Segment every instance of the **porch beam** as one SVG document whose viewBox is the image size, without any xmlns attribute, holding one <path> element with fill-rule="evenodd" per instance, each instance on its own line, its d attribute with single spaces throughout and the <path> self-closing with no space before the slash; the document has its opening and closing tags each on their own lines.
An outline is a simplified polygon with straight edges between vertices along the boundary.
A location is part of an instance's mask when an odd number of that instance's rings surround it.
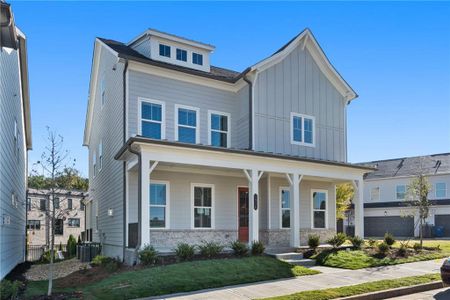
<svg viewBox="0 0 450 300">
<path fill-rule="evenodd" d="M 259 171 L 258 176 L 258 182 L 260 180 L 264 173 L 264 171 Z"/>
<path fill-rule="evenodd" d="M 354 207 L 355 215 L 354 213 L 355 219 L 355 236 L 360 236 L 358 237 L 364 238 L 364 218 L 363 191 L 364 185 L 362 177 L 358 180 L 354 180 L 353 179 L 352 184 L 354 188 L 354 195 L 353 199 Z"/>
<path fill-rule="evenodd" d="M 249 182 L 253 181 L 252 180 L 251 176 L 249 174 L 248 170 L 244 169 L 243 170 L 243 171 Z"/>
<path fill-rule="evenodd" d="M 300 214 L 300 183 L 304 175 L 297 173 L 293 173 L 291 174 L 286 174 L 286 176 L 290 182 L 291 196 L 290 222 L 291 233 L 290 240 L 290 247 L 300 247 L 300 224 L 299 220 Z"/>
</svg>

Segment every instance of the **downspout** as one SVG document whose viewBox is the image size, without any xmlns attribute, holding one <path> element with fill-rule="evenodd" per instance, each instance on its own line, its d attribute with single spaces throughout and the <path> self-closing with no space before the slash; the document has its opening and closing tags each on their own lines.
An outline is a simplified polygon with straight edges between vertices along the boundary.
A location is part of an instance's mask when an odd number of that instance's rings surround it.
<svg viewBox="0 0 450 300">
<path fill-rule="evenodd" d="M 249 150 L 252 150 L 253 148 L 253 102 L 253 82 L 247 78 L 247 75 L 244 75 L 243 80 L 248 83 L 249 87 Z"/>
<path fill-rule="evenodd" d="M 126 242 L 127 237 L 126 234 L 127 230 L 126 205 L 126 193 L 127 189 L 126 182 L 126 163 L 124 160 L 123 165 L 123 261 L 125 260 L 126 250 L 127 240 Z M 126 75 L 128 67 L 128 61 L 126 58 L 124 63 L 123 78 L 123 143 L 126 144 L 126 106 L 127 96 Z"/>
<path fill-rule="evenodd" d="M 140 152 L 133 149 L 132 149 L 131 145 L 128 145 L 127 148 L 130 153 L 137 155 L 138 159 L 138 239 L 136 247 L 136 251 L 140 248 L 141 244 L 141 238 L 142 232 L 141 228 L 142 218 L 141 213 L 142 209 L 142 205 L 141 201 L 142 197 L 142 190 L 141 192 L 142 186 L 142 174 L 141 176 L 142 162 L 141 154 Z"/>
</svg>

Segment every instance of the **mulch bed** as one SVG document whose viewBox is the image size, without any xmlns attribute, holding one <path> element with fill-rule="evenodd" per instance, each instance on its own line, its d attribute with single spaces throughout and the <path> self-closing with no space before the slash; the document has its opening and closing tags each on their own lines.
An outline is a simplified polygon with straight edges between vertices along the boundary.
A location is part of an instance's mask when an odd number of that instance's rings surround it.
<svg viewBox="0 0 450 300">
<path fill-rule="evenodd" d="M 82 293 L 78 292 L 74 292 L 72 293 L 56 293 L 51 295 L 53 296 L 48 296 L 44 295 L 32 297 L 31 299 L 34 300 L 57 300 L 76 299 L 83 299 L 83 297 Z"/>
</svg>

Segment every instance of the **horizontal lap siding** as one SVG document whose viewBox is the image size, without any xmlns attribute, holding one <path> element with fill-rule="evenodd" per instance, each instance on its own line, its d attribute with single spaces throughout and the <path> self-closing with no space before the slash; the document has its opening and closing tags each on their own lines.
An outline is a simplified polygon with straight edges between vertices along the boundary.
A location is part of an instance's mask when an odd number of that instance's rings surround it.
<svg viewBox="0 0 450 300">
<path fill-rule="evenodd" d="M 20 80 L 18 58 L 18 52 L 13 50 L 9 53 L 3 48 L 0 52 L 0 162 L 0 217 L 6 216 L 10 216 L 10 225 L 0 225 L 0 279 L 4 277 L 10 271 L 19 263 L 23 261 L 25 241 L 25 226 L 26 214 L 25 210 L 26 196 L 26 152 L 24 140 L 23 124 L 22 103 L 20 87 Z M 17 120 L 19 130 L 18 143 L 18 151 L 14 142 L 14 120 Z M 11 201 L 13 191 L 18 198 L 18 203 L 17 208 L 12 206 Z"/>
<path fill-rule="evenodd" d="M 96 208 L 98 204 L 98 223 L 99 233 L 93 235 L 94 239 L 110 245 L 114 245 L 122 247 L 124 234 L 123 229 L 123 162 L 115 160 L 114 157 L 123 144 L 123 71 L 124 67 L 123 63 L 117 63 L 117 58 L 103 47 L 101 51 L 97 89 L 96 99 L 95 100 L 91 135 L 89 149 L 89 166 L 90 196 L 93 200 L 93 211 L 91 211 L 91 224 L 95 228 Z M 92 158 L 95 150 L 97 157 L 97 167 L 99 162 L 99 145 L 102 140 L 103 144 L 103 168 L 93 177 Z M 100 84 L 103 73 L 105 77 L 106 93 L 106 100 L 103 108 L 101 108 Z M 107 213 L 109 208 L 113 209 L 113 217 L 108 216 Z"/>
<path fill-rule="evenodd" d="M 255 87 L 255 150 L 276 153 L 303 156 L 314 158 L 341 161 L 346 161 L 345 124 L 345 103 L 343 98 L 320 70 L 307 50 L 297 48 L 282 61 L 262 72 L 258 76 Z M 313 116 L 316 120 L 316 144 L 314 148 L 290 144 L 290 115 L 291 111 Z"/>
<path fill-rule="evenodd" d="M 135 136 L 138 132 L 138 98 L 141 97 L 157 100 L 165 102 L 166 112 L 166 139 L 173 141 L 175 137 L 175 104 L 191 106 L 196 107 L 200 109 L 200 143 L 205 145 L 208 144 L 208 110 L 214 110 L 231 114 L 231 147 L 241 147 L 245 142 L 248 137 L 245 133 L 249 126 L 245 124 L 245 119 L 248 119 L 248 110 L 242 102 L 249 103 L 245 94 L 249 90 L 245 88 L 237 93 L 230 92 L 203 86 L 134 71 L 129 71 L 129 96 L 128 119 L 128 136 Z"/>
</svg>

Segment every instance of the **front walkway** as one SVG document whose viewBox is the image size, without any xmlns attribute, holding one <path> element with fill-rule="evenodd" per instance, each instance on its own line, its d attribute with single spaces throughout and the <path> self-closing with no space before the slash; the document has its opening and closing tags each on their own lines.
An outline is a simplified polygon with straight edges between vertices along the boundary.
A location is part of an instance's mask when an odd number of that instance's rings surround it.
<svg viewBox="0 0 450 300">
<path fill-rule="evenodd" d="M 177 294 L 148 298 L 147 299 L 214 299 L 225 299 L 229 300 L 262 298 L 285 295 L 308 290 L 313 290 L 352 285 L 374 281 L 404 277 L 422 275 L 430 273 L 438 273 L 443 260 L 440 260 L 417 262 L 392 266 L 379 267 L 356 270 L 349 270 L 317 266 L 311 268 L 321 271 L 321 274 L 315 275 L 303 276 L 289 279 L 285 279 L 233 286 L 231 286 L 215 289 L 203 290 L 190 293 Z"/>
</svg>

